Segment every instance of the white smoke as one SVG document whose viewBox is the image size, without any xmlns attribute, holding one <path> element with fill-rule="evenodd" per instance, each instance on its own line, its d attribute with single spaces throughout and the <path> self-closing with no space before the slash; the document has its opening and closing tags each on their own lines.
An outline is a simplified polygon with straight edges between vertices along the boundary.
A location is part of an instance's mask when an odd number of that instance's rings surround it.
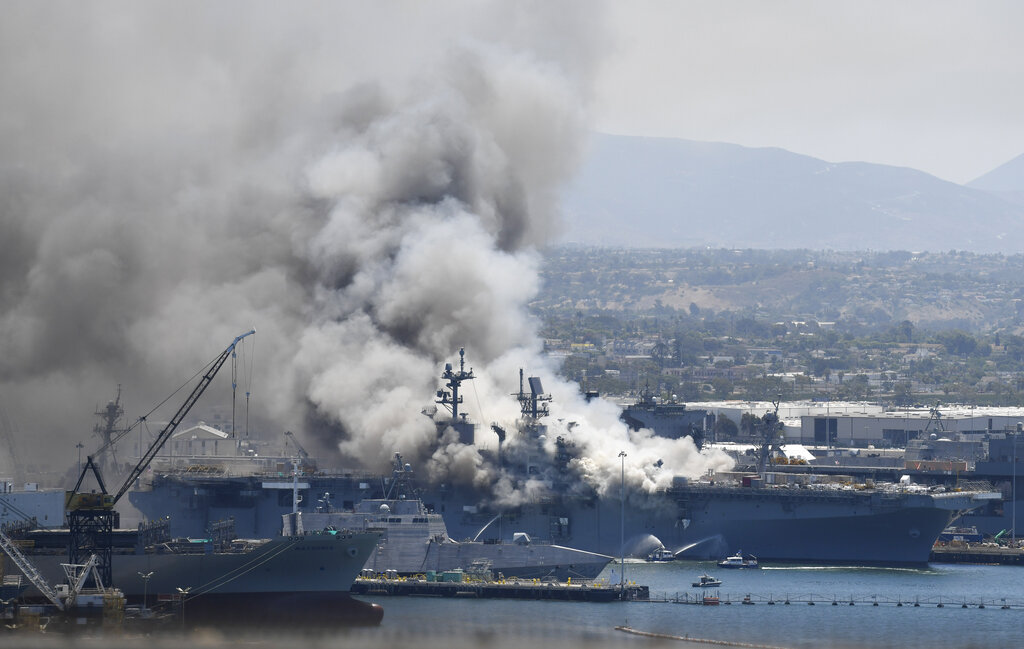
<svg viewBox="0 0 1024 649">
<path fill-rule="evenodd" d="M 330 151 L 308 167 L 307 178 L 312 198 L 329 206 L 325 219 L 309 242 L 309 255 L 321 278 L 314 298 L 315 316 L 301 338 L 295 366 L 312 404 L 329 420 L 340 422 L 349 436 L 338 444 L 343 453 L 375 467 L 385 466 L 394 451 L 422 453 L 435 438 L 434 427 L 419 411 L 435 389 L 442 359 L 464 345 L 483 366 L 511 349 L 536 346 L 535 326 L 524 306 L 537 289 L 536 255 L 530 244 L 543 240 L 556 217 L 555 191 L 572 169 L 583 125 L 578 102 L 559 73 L 525 56 L 477 47 L 457 51 L 441 74 L 422 81 L 408 97 L 378 102 L 374 116 L 363 116 L 360 130 L 334 142 Z M 450 463 L 471 465 L 459 474 L 469 475 L 479 468 L 480 459 L 468 450 L 453 450 Z M 556 129 L 529 127 L 534 122 L 558 124 Z M 539 163 L 537 150 L 556 151 Z"/>
<path fill-rule="evenodd" d="M 635 494 L 650 494 L 669 487 L 677 476 L 698 477 L 710 470 L 716 471 L 732 469 L 734 460 L 720 450 L 698 451 L 691 438 L 673 439 L 655 436 L 651 430 L 632 431 L 619 419 L 620 407 L 606 400 L 585 401 L 576 386 L 564 381 L 544 378 L 546 388 L 550 383 L 553 400 L 550 405 L 551 415 L 539 444 L 526 435 L 514 439 L 506 446 L 503 455 L 514 458 L 512 464 L 522 465 L 528 456 L 536 459 L 538 445 L 545 450 L 546 462 L 537 467 L 538 475 L 521 476 L 517 471 L 504 472 L 493 489 L 497 501 L 508 506 L 536 499 L 537 494 L 548 492 L 568 475 L 580 479 L 580 484 L 602 495 L 616 492 L 624 480 Z M 556 468 L 553 459 L 559 451 L 559 438 L 567 450 L 568 461 L 564 470 Z"/>
<path fill-rule="evenodd" d="M 385 469 L 396 450 L 426 466 L 432 478 L 491 484 L 506 503 L 532 495 L 546 485 L 539 477 L 521 482 L 487 464 L 482 450 L 496 450 L 487 423 L 515 424 L 518 368 L 543 376 L 556 398 L 548 451 L 560 434 L 580 451 L 571 469 L 599 489 L 619 467 L 618 451 L 626 449 L 629 480 L 653 490 L 677 473 L 700 474 L 707 463 L 688 444 L 629 434 L 610 404 L 585 404 L 543 356 L 527 306 L 538 287 L 538 248 L 558 229 L 557 192 L 573 170 L 583 143 L 588 85 L 602 47 L 600 6 L 591 3 L 411 3 L 397 7 L 309 3 L 303 12 L 272 2 L 177 3 L 69 4 L 57 13 L 34 3 L 13 3 L 0 24 L 0 82 L 7 91 L 0 122 L 0 327 L 0 394 L 38 461 L 73 465 L 76 441 L 90 442 L 93 409 L 123 384 L 129 418 L 149 409 L 241 332 L 256 327 L 256 342 L 246 340 L 240 390 L 252 393 L 252 426 L 270 435 L 288 429 L 369 468 Z M 440 368 L 463 347 L 478 378 L 464 386 L 465 408 L 483 427 L 480 446 L 462 446 L 448 433 L 439 443 L 433 422 L 419 412 L 438 388 Z M 225 380 L 203 397 L 222 409 L 231 399 Z"/>
</svg>

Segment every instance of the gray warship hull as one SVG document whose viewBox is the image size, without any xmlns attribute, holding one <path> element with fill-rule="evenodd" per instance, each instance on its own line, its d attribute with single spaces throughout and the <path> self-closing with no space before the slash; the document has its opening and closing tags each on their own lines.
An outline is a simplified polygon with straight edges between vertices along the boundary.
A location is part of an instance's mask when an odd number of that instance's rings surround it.
<svg viewBox="0 0 1024 649">
<path fill-rule="evenodd" d="M 428 509 L 441 515 L 452 539 L 509 540 L 514 532 L 526 532 L 536 539 L 600 554 L 644 557 L 661 544 L 681 557 L 720 558 L 741 549 L 765 560 L 871 564 L 925 564 L 937 536 L 960 514 L 982 503 L 972 494 L 927 494 L 843 491 L 790 488 L 707 487 L 691 485 L 649 495 L 627 495 L 625 512 L 618 497 L 568 494 L 506 510 L 488 507 L 479 491 L 452 488 L 424 489 L 419 494 Z M 233 515 L 238 530 L 261 536 L 280 532 L 281 516 L 291 510 L 291 490 L 276 489 L 258 476 L 226 478 L 173 475 L 155 476 L 151 489 L 130 493 L 131 502 L 148 517 L 169 516 L 174 535 L 201 535 L 210 523 Z M 304 502 L 315 502 L 317 493 L 330 492 L 334 501 L 348 508 L 366 498 L 381 498 L 381 480 L 352 475 L 303 477 Z M 620 541 L 624 528 L 625 548 Z"/>
<path fill-rule="evenodd" d="M 199 544 L 194 553 L 155 549 L 146 552 L 114 553 L 111 560 L 112 584 L 123 592 L 130 603 L 145 603 L 151 607 L 166 605 L 184 590 L 188 622 L 198 624 L 205 620 L 228 623 L 234 620 L 248 624 L 263 622 L 284 624 L 300 621 L 307 624 L 378 624 L 382 614 L 380 607 L 351 598 L 349 589 L 378 541 L 380 534 L 368 532 L 339 532 L 335 534 L 312 534 L 292 537 L 282 536 L 249 544 L 244 551 L 213 552 Z M 29 558 L 50 584 L 64 582 L 62 564 L 67 562 L 66 553 L 32 554 Z M 41 596 L 33 587 L 27 594 Z"/>
<path fill-rule="evenodd" d="M 555 578 L 561 581 L 596 578 L 614 557 L 560 545 L 534 541 L 527 535 L 520 535 L 512 542 L 455 541 L 448 536 L 447 528 L 441 515 L 428 512 L 420 500 L 372 500 L 360 502 L 355 512 L 308 513 L 284 516 L 284 529 L 288 534 L 298 525 L 320 528 L 328 527 L 373 530 L 383 535 L 363 569 L 377 573 L 392 571 L 405 575 L 458 570 L 486 572 L 493 576 L 502 575 L 509 578 L 538 579 Z"/>
<path fill-rule="evenodd" d="M 521 507 L 507 515 L 508 524 L 528 530 L 548 530 L 553 539 L 585 550 L 642 557 L 663 546 L 680 558 L 718 559 L 740 549 L 766 560 L 870 564 L 926 564 L 933 544 L 951 520 L 980 503 L 973 494 L 943 494 L 863 493 L 794 489 L 691 486 L 626 501 L 625 513 L 618 498 L 595 498 L 587 502 L 558 501 Z M 476 532 L 488 512 L 461 511 L 445 516 L 452 534 Z M 438 501 L 449 512 L 462 500 L 457 493 Z M 624 523 L 625 547 L 620 546 Z"/>
</svg>

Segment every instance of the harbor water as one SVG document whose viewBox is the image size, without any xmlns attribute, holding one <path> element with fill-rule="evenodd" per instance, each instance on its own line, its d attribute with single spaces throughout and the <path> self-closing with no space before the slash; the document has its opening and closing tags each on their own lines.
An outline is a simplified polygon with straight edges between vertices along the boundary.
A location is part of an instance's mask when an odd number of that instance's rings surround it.
<svg viewBox="0 0 1024 649">
<path fill-rule="evenodd" d="M 678 561 L 666 563 L 626 563 L 626 581 L 649 586 L 653 602 L 595 603 L 406 597 L 376 598 L 386 611 L 381 628 L 365 631 L 401 644 L 411 629 L 421 636 L 461 638 L 488 637 L 515 639 L 542 638 L 572 642 L 582 639 L 599 646 L 650 641 L 615 630 L 616 626 L 672 636 L 795 648 L 925 648 L 1024 647 L 1024 568 L 1009 566 L 933 564 L 926 568 L 890 568 L 768 564 L 757 570 L 724 570 L 710 562 Z M 691 583 L 706 572 L 724 581 L 720 588 L 692 589 Z M 717 593 L 723 605 L 699 606 L 674 603 Z M 602 579 L 618 584 L 620 572 L 617 563 L 603 571 Z M 748 594 L 755 605 L 740 604 Z"/>
</svg>

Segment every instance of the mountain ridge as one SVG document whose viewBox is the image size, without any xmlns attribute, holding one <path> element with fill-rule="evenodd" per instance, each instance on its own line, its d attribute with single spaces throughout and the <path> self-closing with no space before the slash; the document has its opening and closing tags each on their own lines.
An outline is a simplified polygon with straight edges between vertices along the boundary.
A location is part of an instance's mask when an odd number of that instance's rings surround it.
<svg viewBox="0 0 1024 649">
<path fill-rule="evenodd" d="M 626 247 L 704 247 L 800 248 L 850 250 L 969 250 L 977 252 L 1017 252 L 1024 235 L 1024 206 L 1003 193 L 958 185 L 914 169 L 861 162 L 834 163 L 776 148 L 750 148 L 735 144 L 673 139 L 595 134 L 577 176 L 563 194 L 566 225 L 561 242 Z"/>
</svg>

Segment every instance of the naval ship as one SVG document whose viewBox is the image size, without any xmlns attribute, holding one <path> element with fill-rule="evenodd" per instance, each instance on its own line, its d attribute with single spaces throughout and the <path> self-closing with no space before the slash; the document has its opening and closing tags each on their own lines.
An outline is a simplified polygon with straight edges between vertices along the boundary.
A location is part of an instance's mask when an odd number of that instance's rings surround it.
<svg viewBox="0 0 1024 649">
<path fill-rule="evenodd" d="M 633 430 L 648 429 L 655 431 L 656 435 L 675 439 L 690 436 L 699 450 L 703 445 L 707 432 L 714 429 L 714 416 L 704 411 L 688 409 L 686 405 L 673 400 L 667 402 L 661 401 L 649 390 L 649 385 L 645 385 L 636 401 L 624 407 L 620 419 Z"/>
<path fill-rule="evenodd" d="M 284 516 L 284 534 L 296 534 L 309 525 L 319 529 L 345 528 L 380 532 L 383 536 L 363 568 L 375 574 L 393 571 L 405 575 L 462 570 L 509 578 L 573 580 L 593 580 L 614 557 L 544 542 L 534 542 L 527 533 L 515 532 L 511 543 L 494 540 L 487 542 L 470 540 L 458 541 L 449 537 L 443 517 L 427 509 L 422 500 L 417 498 L 411 465 L 404 463 L 400 454 L 395 454 L 392 480 L 386 498 L 362 500 L 352 511 L 334 511 L 329 503 L 319 511 L 305 513 L 298 511 Z"/>
<path fill-rule="evenodd" d="M 480 487 L 452 484 L 424 485 L 419 495 L 427 511 L 441 515 L 451 538 L 491 541 L 507 540 L 517 531 L 537 539 L 600 554 L 644 557 L 663 546 L 678 557 L 720 559 L 741 549 L 767 561 L 825 562 L 859 564 L 926 564 L 934 541 L 958 517 L 999 495 L 979 492 L 937 492 L 897 485 L 819 484 L 809 475 L 800 483 L 771 484 L 772 475 L 763 469 L 758 475 L 714 475 L 699 479 L 675 478 L 671 487 L 651 494 L 624 489 L 625 505 L 614 485 L 602 492 L 571 474 L 570 460 L 579 453 L 572 443 L 558 437 L 554 454 L 546 453 L 541 443 L 547 430 L 543 423 L 551 397 L 544 393 L 539 377 L 530 377 L 528 392 L 524 387 L 521 370 L 518 398 L 524 415 L 515 433 L 532 449 L 524 463 L 502 452 L 507 431 L 492 425 L 499 440 L 498 453 L 486 458 L 522 480 L 542 476 L 549 487 L 541 495 L 515 507 L 498 507 Z M 132 503 L 150 519 L 169 515 L 174 534 L 196 534 L 213 522 L 231 515 L 241 527 L 258 536 L 277 534 L 292 501 L 283 491 L 291 488 L 281 471 L 234 475 L 197 471 L 156 471 L 148 486 L 129 494 Z M 349 512 L 364 500 L 386 498 L 386 477 L 351 471 L 332 472 L 316 469 L 302 475 L 303 512 L 315 512 L 325 492 Z M 466 369 L 461 349 L 459 370 L 447 363 L 441 378 L 447 381 L 437 397 L 452 417 L 436 419 L 439 431 L 454 429 L 462 443 L 473 443 L 475 426 L 458 412 L 460 384 L 475 377 Z"/>
<path fill-rule="evenodd" d="M 150 609 L 184 600 L 189 624 L 281 624 L 301 623 L 308 626 L 375 625 L 382 619 L 382 607 L 352 598 L 348 591 L 382 535 L 376 531 L 323 530 L 316 532 L 257 539 L 237 539 L 231 521 L 213 525 L 204 538 L 170 538 L 166 519 L 139 526 L 139 530 L 118 530 L 114 535 L 114 549 L 111 561 L 111 584 L 121 590 L 129 603 L 141 603 Z M 49 585 L 64 582 L 68 539 L 68 531 L 35 529 L 24 533 L 29 561 Z M 32 587 L 25 595 L 38 599 L 42 595 Z"/>
</svg>

